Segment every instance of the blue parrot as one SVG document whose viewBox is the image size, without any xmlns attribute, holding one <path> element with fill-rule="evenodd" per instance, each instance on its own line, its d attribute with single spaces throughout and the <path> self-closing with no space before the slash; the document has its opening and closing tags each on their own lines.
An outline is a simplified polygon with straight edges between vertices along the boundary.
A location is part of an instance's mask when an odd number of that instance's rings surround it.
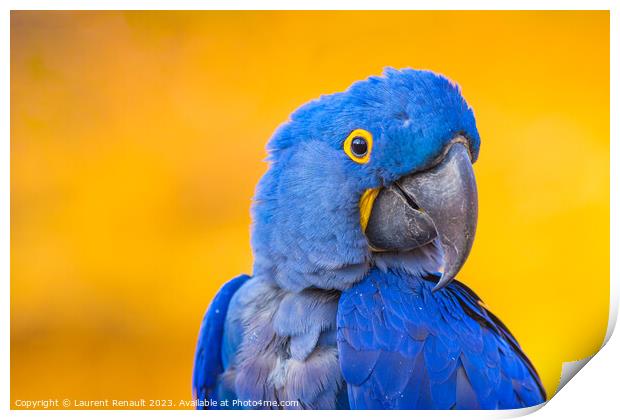
<svg viewBox="0 0 620 420">
<path fill-rule="evenodd" d="M 384 75 L 357 82 L 344 92 L 323 96 L 300 107 L 274 134 L 268 145 L 270 167 L 258 184 L 252 207 L 253 221 L 251 241 L 254 258 L 253 276 L 242 275 L 225 284 L 209 306 L 199 333 L 193 375 L 193 394 L 199 408 L 344 409 L 509 409 L 536 405 L 546 401 L 545 391 L 535 369 L 507 327 L 484 306 L 477 294 L 454 279 L 471 251 L 477 222 L 477 189 L 472 165 L 479 155 L 480 139 L 473 112 L 455 83 L 431 71 L 385 69 Z"/>
</svg>

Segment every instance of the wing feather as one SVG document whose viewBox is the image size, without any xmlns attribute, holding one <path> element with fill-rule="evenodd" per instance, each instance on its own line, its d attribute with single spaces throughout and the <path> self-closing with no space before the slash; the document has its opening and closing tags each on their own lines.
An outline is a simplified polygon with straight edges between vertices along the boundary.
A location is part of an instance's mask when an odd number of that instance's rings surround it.
<svg viewBox="0 0 620 420">
<path fill-rule="evenodd" d="M 444 409 L 449 408 L 474 409 L 517 408 L 539 404 L 545 400 L 545 393 L 536 371 L 504 324 L 484 307 L 477 295 L 464 285 L 456 281 L 443 290 L 432 292 L 436 279 L 419 279 L 403 273 L 373 269 L 364 281 L 341 294 L 337 323 L 337 337 L 341 368 L 347 385 L 351 407 L 361 409 L 393 408 L 408 409 Z"/>
<path fill-rule="evenodd" d="M 216 391 L 219 377 L 223 371 L 222 350 L 222 340 L 226 316 L 231 298 L 234 294 L 250 277 L 245 274 L 228 281 L 218 292 L 207 310 L 202 322 L 198 338 L 194 363 L 192 386 L 192 392 L 194 399 L 206 400 L 217 399 Z"/>
</svg>

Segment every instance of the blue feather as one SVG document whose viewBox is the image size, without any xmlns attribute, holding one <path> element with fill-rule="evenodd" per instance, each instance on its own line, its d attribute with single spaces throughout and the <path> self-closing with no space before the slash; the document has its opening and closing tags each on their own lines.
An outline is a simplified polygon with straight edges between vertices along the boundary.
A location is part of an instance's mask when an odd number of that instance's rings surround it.
<svg viewBox="0 0 620 420">
<path fill-rule="evenodd" d="M 192 389 L 194 399 L 207 400 L 218 400 L 217 395 L 214 393 L 219 375 L 223 372 L 222 349 L 222 340 L 225 320 L 231 298 L 234 294 L 250 277 L 246 275 L 241 275 L 231 280 L 223 286 L 216 295 L 208 309 L 203 319 L 198 338 L 194 363 Z"/>
<path fill-rule="evenodd" d="M 345 366 L 342 366 L 342 372 L 346 382 L 352 385 L 358 385 L 363 383 L 373 371 L 381 352 L 380 350 L 367 350 L 355 351 L 344 339 L 340 344 L 339 350 L 340 352 L 340 356 L 346 358 L 351 358 L 351 363 L 349 363 Z"/>
<path fill-rule="evenodd" d="M 537 404 L 545 401 L 545 394 L 536 373 L 514 339 L 504 327 L 498 326 L 498 320 L 479 304 L 479 299 L 457 281 L 436 294 L 431 292 L 434 282 L 415 277 L 400 271 L 373 269 L 361 283 L 342 293 L 340 301 L 348 310 L 346 317 L 338 313 L 338 343 L 343 376 L 349 387 L 349 395 L 352 408 L 375 408 L 442 409 L 449 408 L 472 409 L 516 408 Z M 401 319 L 412 335 L 402 340 L 388 340 L 389 335 L 396 336 L 401 334 L 394 319 Z M 383 299 L 360 299 L 358 288 L 367 290 L 369 283 Z M 404 284 L 416 284 L 417 292 L 395 294 Z M 361 318 L 354 317 L 356 312 L 367 314 L 361 326 L 354 323 Z M 358 366 L 364 366 L 361 374 L 356 370 Z"/>
</svg>

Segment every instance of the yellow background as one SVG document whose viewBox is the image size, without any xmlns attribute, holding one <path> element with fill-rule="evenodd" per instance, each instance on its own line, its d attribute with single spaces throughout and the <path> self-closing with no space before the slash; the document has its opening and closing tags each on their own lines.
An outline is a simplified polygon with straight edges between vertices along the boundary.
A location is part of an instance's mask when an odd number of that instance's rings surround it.
<svg viewBox="0 0 620 420">
<path fill-rule="evenodd" d="M 355 81 L 381 72 L 384 66 L 424 68 L 443 73 L 459 83 L 467 100 L 474 107 L 483 144 L 476 168 L 480 199 L 479 229 L 473 252 L 459 278 L 473 288 L 511 329 L 539 371 L 550 395 L 556 390 L 562 362 L 587 357 L 598 349 L 607 326 L 609 291 L 609 12 L 12 12 L 11 27 L 11 400 L 59 398 L 188 399 L 195 340 L 204 310 L 221 283 L 251 268 L 248 209 L 255 184 L 266 168 L 264 146 L 274 129 L 299 105 L 319 95 L 342 90 Z"/>
</svg>

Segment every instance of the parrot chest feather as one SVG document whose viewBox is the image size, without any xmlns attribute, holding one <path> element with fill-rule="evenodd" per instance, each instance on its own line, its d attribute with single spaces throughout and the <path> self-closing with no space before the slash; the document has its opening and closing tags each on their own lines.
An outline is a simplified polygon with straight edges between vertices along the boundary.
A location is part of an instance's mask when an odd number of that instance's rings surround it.
<svg viewBox="0 0 620 420">
<path fill-rule="evenodd" d="M 242 338 L 233 361 L 226 368 L 224 375 L 238 399 L 258 401 L 299 401 L 301 408 L 315 408 L 326 409 L 335 408 L 338 393 L 344 386 L 339 366 L 335 337 L 337 306 L 340 292 L 311 289 L 296 293 L 284 291 L 271 282 L 257 277 L 248 282 L 239 292 L 226 323 L 240 325 Z"/>
</svg>

